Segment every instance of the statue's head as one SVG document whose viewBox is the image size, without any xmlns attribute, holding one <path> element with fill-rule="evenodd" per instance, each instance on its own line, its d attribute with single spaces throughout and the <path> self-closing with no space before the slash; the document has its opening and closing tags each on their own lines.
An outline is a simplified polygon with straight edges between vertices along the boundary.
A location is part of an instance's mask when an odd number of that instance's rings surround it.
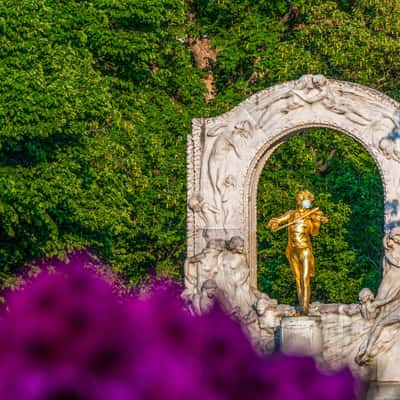
<svg viewBox="0 0 400 400">
<path fill-rule="evenodd" d="M 199 194 L 196 194 L 189 200 L 188 205 L 191 210 L 195 212 L 199 212 L 202 211 L 204 201 L 203 197 Z"/>
<path fill-rule="evenodd" d="M 238 135 L 241 137 L 246 139 L 252 136 L 253 132 L 253 126 L 250 121 L 246 120 L 238 122 L 234 127 L 234 130 L 232 131 L 232 135 Z"/>
<path fill-rule="evenodd" d="M 227 242 L 226 246 L 228 250 L 235 252 L 243 253 L 244 251 L 244 240 L 239 236 L 234 236 Z"/>
<path fill-rule="evenodd" d="M 359 293 L 359 301 L 363 304 L 364 304 L 369 301 L 373 301 L 374 299 L 374 295 L 370 289 L 368 288 L 363 288 Z"/>
<path fill-rule="evenodd" d="M 202 286 L 201 291 L 206 293 L 208 297 L 213 298 L 211 297 L 215 297 L 218 289 L 218 287 L 215 281 L 211 279 L 209 279 L 205 281 Z"/>
<path fill-rule="evenodd" d="M 400 245 L 400 227 L 396 227 L 392 229 L 389 234 L 389 239 L 394 243 L 398 245 L 399 243 Z"/>
<path fill-rule="evenodd" d="M 297 207 L 302 207 L 307 209 L 311 209 L 312 208 L 312 204 L 314 200 L 314 196 L 310 191 L 306 190 L 304 190 L 299 193 L 296 198 Z"/>
<path fill-rule="evenodd" d="M 224 180 L 223 185 L 227 188 L 231 187 L 234 188 L 237 186 L 236 178 L 232 175 L 228 175 Z"/>
<path fill-rule="evenodd" d="M 328 81 L 326 77 L 322 75 L 313 75 L 312 80 L 314 84 L 316 87 L 320 88 L 324 86 L 328 83 Z"/>
<path fill-rule="evenodd" d="M 386 138 L 384 138 L 380 140 L 379 144 L 379 148 L 384 156 L 388 159 L 391 159 L 393 155 L 394 149 L 394 141 Z"/>
</svg>

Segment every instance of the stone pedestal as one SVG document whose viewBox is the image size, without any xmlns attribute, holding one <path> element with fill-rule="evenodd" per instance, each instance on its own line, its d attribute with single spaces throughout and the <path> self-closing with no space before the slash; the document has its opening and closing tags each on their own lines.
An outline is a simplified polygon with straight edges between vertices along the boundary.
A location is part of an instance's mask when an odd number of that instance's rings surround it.
<svg viewBox="0 0 400 400">
<path fill-rule="evenodd" d="M 299 317 L 286 317 L 281 320 L 281 349 L 284 353 L 291 354 L 305 354 L 314 356 L 320 359 L 322 352 L 322 330 L 320 317 L 314 317 L 303 316 Z"/>
<path fill-rule="evenodd" d="M 377 383 L 375 382 L 370 385 L 368 393 L 367 400 L 400 400 L 400 384 L 390 383 Z"/>
</svg>

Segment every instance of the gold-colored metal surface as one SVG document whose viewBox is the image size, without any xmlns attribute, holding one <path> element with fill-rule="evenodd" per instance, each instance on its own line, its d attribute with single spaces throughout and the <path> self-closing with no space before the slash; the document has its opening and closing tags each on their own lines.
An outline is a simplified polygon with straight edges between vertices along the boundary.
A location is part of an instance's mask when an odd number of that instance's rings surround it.
<svg viewBox="0 0 400 400">
<path fill-rule="evenodd" d="M 318 207 L 311 209 L 312 202 L 314 201 L 314 195 L 307 190 L 299 193 L 296 198 L 297 205 L 296 210 L 291 210 L 279 217 L 271 219 L 268 224 L 268 228 L 275 232 L 286 227 L 288 228 L 288 243 L 285 254 L 289 262 L 295 278 L 298 297 L 302 315 L 307 315 L 311 296 L 310 283 L 311 278 L 315 276 L 315 264 L 311 241 L 311 236 L 315 236 L 319 233 L 320 223 L 327 223 L 328 219 Z"/>
</svg>

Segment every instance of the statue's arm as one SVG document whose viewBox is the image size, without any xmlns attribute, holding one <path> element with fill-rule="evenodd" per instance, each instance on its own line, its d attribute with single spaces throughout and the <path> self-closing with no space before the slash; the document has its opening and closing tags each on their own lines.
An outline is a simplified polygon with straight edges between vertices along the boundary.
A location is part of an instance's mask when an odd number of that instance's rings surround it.
<svg viewBox="0 0 400 400">
<path fill-rule="evenodd" d="M 204 259 L 206 255 L 205 255 L 204 251 L 198 254 L 188 258 L 188 263 L 197 263 Z"/>
<path fill-rule="evenodd" d="M 241 156 L 239 150 L 237 146 L 232 139 L 228 138 L 227 137 L 227 141 L 233 150 L 236 156 L 240 159 L 241 159 Z"/>
<path fill-rule="evenodd" d="M 311 232 L 310 232 L 312 236 L 316 236 L 319 232 L 320 227 L 321 223 L 328 223 L 328 219 L 324 214 L 322 211 L 316 211 L 311 217 L 312 224 L 311 228 Z"/>
<path fill-rule="evenodd" d="M 320 227 L 320 222 L 318 221 L 312 221 L 311 230 L 310 232 L 312 236 L 314 236 L 318 235 Z"/>
<path fill-rule="evenodd" d="M 293 90 L 292 92 L 295 94 L 305 102 L 309 104 L 313 104 L 327 97 L 327 93 L 326 90 L 322 90 L 317 93 L 314 95 L 307 95 L 302 92 L 303 91 L 297 90 Z"/>
<path fill-rule="evenodd" d="M 288 211 L 288 212 L 282 215 L 282 216 L 271 218 L 271 219 L 268 223 L 267 227 L 273 231 L 276 231 L 281 225 L 289 223 L 291 215 L 292 215 L 292 211 Z"/>
<path fill-rule="evenodd" d="M 247 314 L 242 317 L 243 321 L 246 325 L 249 325 L 253 323 L 258 321 L 257 314 L 252 310 L 250 310 L 248 314 Z"/>
<path fill-rule="evenodd" d="M 383 299 L 382 300 L 378 299 L 372 302 L 372 308 L 376 309 L 384 306 L 397 300 L 398 302 L 400 299 L 400 291 L 395 291 L 393 295 Z"/>
<path fill-rule="evenodd" d="M 360 304 L 341 304 L 339 307 L 339 314 L 345 314 L 349 316 L 352 316 L 361 313 L 361 308 Z"/>
</svg>

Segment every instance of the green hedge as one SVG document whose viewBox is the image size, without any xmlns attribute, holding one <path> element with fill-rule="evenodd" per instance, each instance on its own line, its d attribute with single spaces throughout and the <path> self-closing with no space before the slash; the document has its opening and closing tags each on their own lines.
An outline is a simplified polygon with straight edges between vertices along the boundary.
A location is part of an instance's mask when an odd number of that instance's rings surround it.
<svg viewBox="0 0 400 400">
<path fill-rule="evenodd" d="M 0 5 L 0 261 L 3 282 L 10 282 L 20 265 L 45 255 L 62 255 L 75 248 L 90 248 L 133 283 L 146 279 L 150 272 L 180 277 L 185 251 L 186 175 L 185 149 L 192 118 L 217 115 L 228 110 L 252 94 L 274 84 L 297 78 L 306 73 L 321 73 L 327 76 L 368 85 L 399 99 L 400 5 L 390 0 L 316 1 L 292 1 L 298 12 L 296 18 L 282 18 L 289 10 L 289 1 L 227 0 L 56 0 L 4 0 Z M 282 271 L 287 271 L 287 263 L 282 257 L 283 238 L 272 238 L 261 222 L 282 211 L 275 205 L 281 196 L 290 196 L 303 182 L 316 193 L 321 206 L 331 215 L 331 222 L 316 241 L 319 275 L 315 281 L 315 295 L 330 301 L 353 299 L 363 282 L 376 287 L 381 253 L 382 221 L 382 192 L 374 163 L 347 137 L 313 132 L 305 136 L 297 136 L 282 146 L 268 163 L 259 189 L 260 285 L 287 302 L 293 298 L 291 283 Z M 208 37 L 220 50 L 213 74 L 216 85 L 216 98 L 206 103 L 203 80 L 209 72 L 197 69 L 189 44 L 190 38 Z M 315 172 L 315 164 L 332 149 L 337 151 L 328 171 L 321 175 Z M 360 226 L 365 240 L 361 240 L 357 230 Z M 286 173 L 287 165 L 297 166 Z M 318 149 L 310 157 L 310 147 Z"/>
</svg>

